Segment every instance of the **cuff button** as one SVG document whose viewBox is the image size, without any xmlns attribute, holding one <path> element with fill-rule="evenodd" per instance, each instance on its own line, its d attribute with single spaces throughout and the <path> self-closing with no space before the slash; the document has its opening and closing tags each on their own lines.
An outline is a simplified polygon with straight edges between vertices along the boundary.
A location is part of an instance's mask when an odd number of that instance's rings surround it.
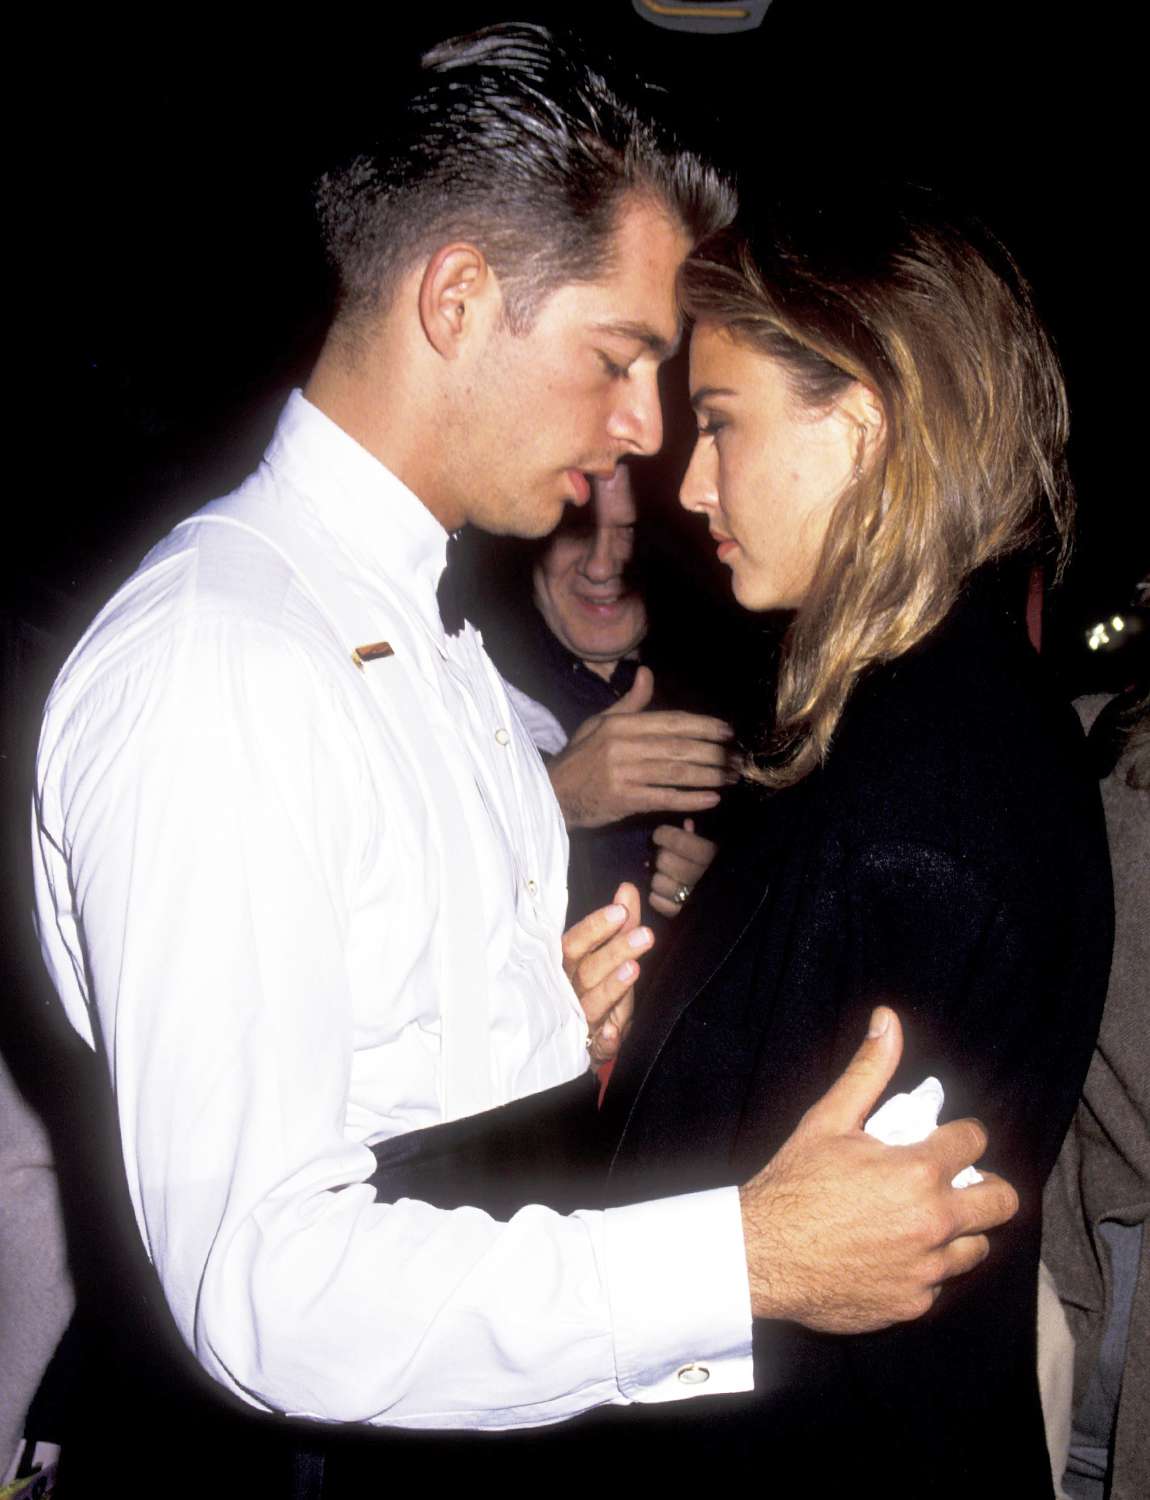
<svg viewBox="0 0 1150 1500">
<path fill-rule="evenodd" d="M 710 1378 L 711 1373 L 708 1367 L 698 1363 L 692 1362 L 681 1367 L 677 1372 L 676 1377 L 681 1384 L 688 1385 L 700 1385 L 706 1383 Z"/>
</svg>

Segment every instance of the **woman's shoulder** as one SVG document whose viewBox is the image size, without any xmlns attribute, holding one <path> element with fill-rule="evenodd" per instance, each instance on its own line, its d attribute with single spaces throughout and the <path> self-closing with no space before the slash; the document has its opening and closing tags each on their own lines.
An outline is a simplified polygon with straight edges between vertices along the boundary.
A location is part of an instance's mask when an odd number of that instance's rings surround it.
<svg viewBox="0 0 1150 1500">
<path fill-rule="evenodd" d="M 984 600 L 974 608 L 959 606 L 933 635 L 898 660 L 875 669 L 859 683 L 844 712 L 824 770 L 827 804 L 837 808 L 857 839 L 911 840 L 966 854 L 1041 836 L 1042 824 L 1059 824 L 1061 830 L 1095 817 L 1098 793 L 1086 765 L 1082 732 L 1072 708 L 1055 691 L 1020 622 L 986 607 Z"/>
</svg>

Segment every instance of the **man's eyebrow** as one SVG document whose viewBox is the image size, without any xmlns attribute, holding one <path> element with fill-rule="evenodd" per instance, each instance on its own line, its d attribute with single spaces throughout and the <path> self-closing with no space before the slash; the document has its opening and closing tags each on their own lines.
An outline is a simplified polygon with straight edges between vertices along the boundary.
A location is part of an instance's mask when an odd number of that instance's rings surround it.
<svg viewBox="0 0 1150 1500">
<path fill-rule="evenodd" d="M 711 386 L 704 386 L 691 393 L 690 402 L 693 408 L 697 408 L 713 398 L 733 397 L 737 394 L 733 389 Z"/>
<path fill-rule="evenodd" d="M 594 331 L 637 341 L 643 344 L 661 360 L 668 358 L 676 352 L 680 342 L 680 332 L 676 332 L 675 337 L 671 340 L 666 339 L 648 324 L 624 320 L 617 322 L 604 322 L 593 325 Z"/>
</svg>

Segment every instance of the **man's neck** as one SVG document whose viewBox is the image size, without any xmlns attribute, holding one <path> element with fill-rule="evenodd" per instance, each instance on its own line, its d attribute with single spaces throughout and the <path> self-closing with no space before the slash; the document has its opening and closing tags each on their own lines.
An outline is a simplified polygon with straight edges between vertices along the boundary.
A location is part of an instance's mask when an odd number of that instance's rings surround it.
<svg viewBox="0 0 1150 1500">
<path fill-rule="evenodd" d="M 581 659 L 584 667 L 607 682 L 609 683 L 615 672 L 619 658 L 609 660 L 591 660 Z"/>
<path fill-rule="evenodd" d="M 424 431 L 427 405 L 403 378 L 389 378 L 399 357 L 385 331 L 358 345 L 345 338 L 330 335 L 302 392 L 306 398 L 402 481 L 447 531 L 457 531 L 464 521 L 441 499 L 428 463 L 428 455 L 437 452 L 436 445 L 428 442 Z"/>
</svg>

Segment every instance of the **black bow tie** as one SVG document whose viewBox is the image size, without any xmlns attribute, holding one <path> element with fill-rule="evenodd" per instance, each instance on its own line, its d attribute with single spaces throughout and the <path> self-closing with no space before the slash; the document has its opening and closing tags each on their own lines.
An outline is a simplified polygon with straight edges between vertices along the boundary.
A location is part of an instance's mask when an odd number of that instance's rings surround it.
<svg viewBox="0 0 1150 1500">
<path fill-rule="evenodd" d="M 464 594 L 462 577 L 463 567 L 460 555 L 459 534 L 455 533 L 448 538 L 445 568 L 437 588 L 437 599 L 442 625 L 447 635 L 455 636 L 461 631 L 465 618 Z"/>
</svg>

